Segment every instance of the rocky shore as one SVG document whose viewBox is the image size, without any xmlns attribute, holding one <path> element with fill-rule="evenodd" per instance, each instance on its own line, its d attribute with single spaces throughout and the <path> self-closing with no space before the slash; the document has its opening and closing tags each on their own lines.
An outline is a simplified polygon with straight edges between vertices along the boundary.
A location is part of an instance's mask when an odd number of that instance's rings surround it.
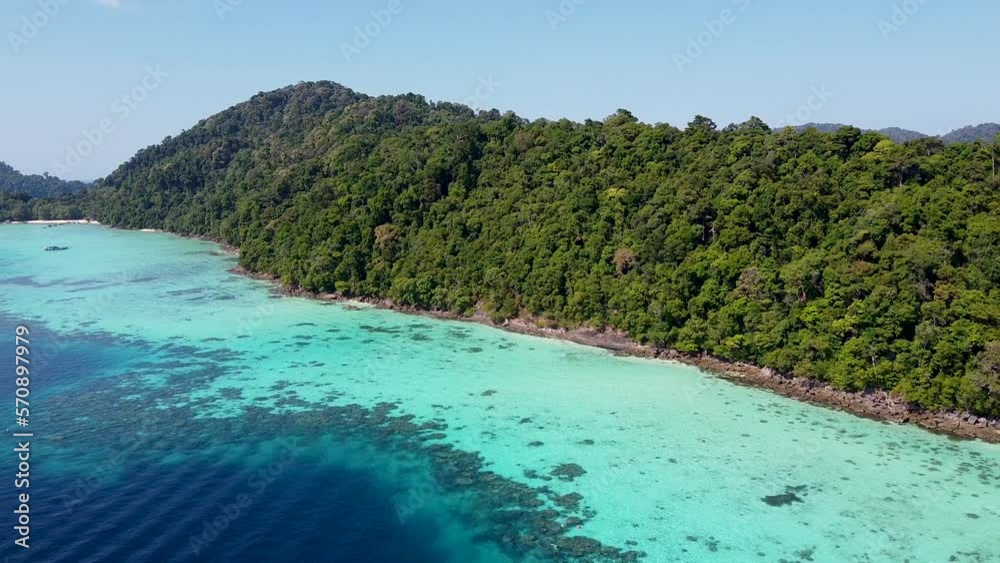
<svg viewBox="0 0 1000 563">
<path fill-rule="evenodd" d="M 981 417 L 968 413 L 923 410 L 897 399 L 885 392 L 850 392 L 836 389 L 822 381 L 785 375 L 768 368 L 716 358 L 706 354 L 685 354 L 675 350 L 644 345 L 631 340 L 626 334 L 615 330 L 600 331 L 587 328 L 570 329 L 546 327 L 536 319 L 524 318 L 511 319 L 501 323 L 493 322 L 489 316 L 479 313 L 469 316 L 443 311 L 434 311 L 399 305 L 387 299 L 346 298 L 337 294 L 327 293 L 319 294 L 281 285 L 274 276 L 250 271 L 237 266 L 232 272 L 255 279 L 271 282 L 283 294 L 326 301 L 360 302 L 395 311 L 443 319 L 475 322 L 517 333 L 563 340 L 610 350 L 618 354 L 675 361 L 695 366 L 735 383 L 768 390 L 783 396 L 881 421 L 914 424 L 928 430 L 966 439 L 979 439 L 993 443 L 1000 443 L 1000 419 Z"/>
</svg>

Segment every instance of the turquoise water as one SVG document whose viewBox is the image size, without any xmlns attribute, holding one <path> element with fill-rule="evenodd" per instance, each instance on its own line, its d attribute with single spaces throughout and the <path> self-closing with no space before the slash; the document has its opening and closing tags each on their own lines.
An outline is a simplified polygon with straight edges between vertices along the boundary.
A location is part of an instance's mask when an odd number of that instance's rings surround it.
<svg viewBox="0 0 1000 563">
<path fill-rule="evenodd" d="M 363 474 L 384 497 L 402 535 L 417 533 L 437 561 L 626 560 L 645 552 L 645 561 L 1000 561 L 1000 446 L 955 440 L 910 427 L 879 423 L 740 387 L 681 364 L 626 358 L 572 344 L 505 333 L 474 324 L 433 320 L 355 305 L 330 304 L 278 296 L 265 284 L 227 273 L 236 261 L 213 245 L 157 233 L 122 232 L 94 226 L 1 225 L 0 230 L 0 314 L 10 323 L 34 324 L 49 342 L 33 343 L 54 364 L 71 357 L 75 363 L 47 381 L 36 375 L 39 410 L 50 415 L 38 456 L 48 478 L 67 483 L 91 473 L 113 447 L 106 434 L 129 434 L 136 421 L 148 421 L 155 435 L 102 478 L 101 497 L 129 489 L 133 476 L 154 465 L 162 475 L 188 474 L 201 467 L 264 467 L 280 453 L 280 438 L 302 438 L 295 483 L 323 479 L 318 468 Z M 182 548 L 215 506 L 209 503 L 168 536 Z M 304 495 L 294 510 L 345 510 L 319 488 Z M 266 518 L 277 518 L 294 507 L 268 506 Z M 148 560 L 187 560 L 182 550 Z M 47 245 L 70 246 L 67 252 L 42 252 Z"/>
</svg>

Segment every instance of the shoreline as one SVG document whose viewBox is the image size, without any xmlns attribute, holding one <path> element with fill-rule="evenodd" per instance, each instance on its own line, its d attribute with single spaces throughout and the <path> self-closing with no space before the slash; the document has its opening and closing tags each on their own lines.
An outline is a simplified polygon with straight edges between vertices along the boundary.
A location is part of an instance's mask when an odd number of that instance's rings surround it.
<svg viewBox="0 0 1000 563">
<path fill-rule="evenodd" d="M 839 390 L 822 381 L 785 375 L 770 368 L 726 360 L 706 354 L 686 354 L 672 349 L 640 344 L 618 330 L 571 329 L 546 327 L 531 318 L 517 318 L 498 323 L 481 313 L 470 316 L 444 311 L 437 311 L 399 305 L 388 299 L 347 297 L 331 293 L 315 293 L 285 286 L 273 275 L 250 271 L 238 266 L 229 271 L 253 279 L 268 282 L 281 294 L 328 302 L 363 303 L 382 309 L 438 319 L 471 322 L 514 333 L 566 341 L 607 350 L 619 355 L 678 362 L 698 368 L 736 384 L 766 390 L 785 397 L 882 422 L 915 425 L 928 431 L 959 439 L 978 439 L 991 443 L 1000 443 L 1000 419 L 976 416 L 969 413 L 922 410 L 892 398 L 888 392 L 854 392 Z"/>
<path fill-rule="evenodd" d="M 970 413 L 922 410 L 892 398 L 888 392 L 853 392 L 836 389 L 824 381 L 786 375 L 769 368 L 731 361 L 705 354 L 687 354 L 671 349 L 645 345 L 634 341 L 621 331 L 613 329 L 600 331 L 588 328 L 565 329 L 542 326 L 536 319 L 514 318 L 498 324 L 481 312 L 470 316 L 444 311 L 427 310 L 398 304 L 389 299 L 348 297 L 332 293 L 320 294 L 285 286 L 272 274 L 250 271 L 238 265 L 228 271 L 253 279 L 268 282 L 281 294 L 328 302 L 361 303 L 396 312 L 433 318 L 476 323 L 514 333 L 566 341 L 607 350 L 619 355 L 678 362 L 698 368 L 736 384 L 769 391 L 785 397 L 886 423 L 911 424 L 931 432 L 959 439 L 979 439 L 986 442 L 1000 444 L 1000 418 L 979 417 Z M 239 248 L 225 243 L 214 237 L 185 235 L 157 229 L 142 229 L 141 232 L 159 232 L 194 240 L 213 242 L 226 254 L 239 255 Z M 48 223 L 102 225 L 93 220 L 65 220 Z"/>
<path fill-rule="evenodd" d="M 84 219 L 78 220 L 40 220 L 18 221 L 14 221 L 8 222 L 12 224 L 47 225 L 81 224 L 86 225 L 101 225 L 98 221 Z"/>
</svg>

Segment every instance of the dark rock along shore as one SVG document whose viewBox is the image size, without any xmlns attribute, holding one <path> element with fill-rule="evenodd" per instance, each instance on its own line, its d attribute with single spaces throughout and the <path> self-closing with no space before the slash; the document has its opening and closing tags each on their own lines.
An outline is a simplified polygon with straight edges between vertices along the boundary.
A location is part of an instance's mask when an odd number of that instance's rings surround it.
<svg viewBox="0 0 1000 563">
<path fill-rule="evenodd" d="M 735 383 L 769 390 L 783 396 L 883 421 L 914 424 L 931 431 L 969 439 L 979 439 L 993 443 L 1000 443 L 1000 419 L 977 416 L 966 412 L 928 411 L 894 399 L 886 392 L 849 392 L 836 389 L 822 381 L 785 375 L 768 368 L 730 361 L 704 354 L 685 354 L 674 350 L 654 347 L 637 343 L 620 331 L 608 330 L 548 328 L 533 319 L 517 318 L 497 325 L 487 315 L 479 314 L 470 317 L 443 311 L 431 311 L 398 305 L 387 299 L 352 298 L 334 294 L 318 294 L 284 286 L 272 275 L 236 267 L 229 271 L 236 274 L 273 283 L 283 294 L 326 301 L 357 301 L 400 312 L 445 319 L 475 322 L 517 333 L 565 340 L 580 344 L 607 349 L 619 354 L 676 361 L 695 366 Z M 239 255 L 239 248 L 210 237 L 184 235 L 172 233 L 177 236 L 216 243 L 226 253 Z"/>
<path fill-rule="evenodd" d="M 565 340 L 584 345 L 603 348 L 623 355 L 676 361 L 697 367 L 734 383 L 768 390 L 783 396 L 881 421 L 915 424 L 928 430 L 968 439 L 979 439 L 993 443 L 1000 443 L 1000 419 L 976 416 L 968 413 L 927 411 L 895 399 L 887 392 L 851 392 L 836 389 L 822 381 L 781 374 L 769 368 L 728 361 L 705 354 L 686 354 L 670 349 L 659 348 L 637 343 L 620 331 L 610 330 L 547 328 L 534 319 L 524 318 L 511 319 L 501 323 L 495 323 L 485 314 L 465 316 L 449 312 L 424 310 L 408 306 L 401 306 L 388 299 L 354 298 L 335 294 L 319 294 L 284 286 L 273 276 L 236 267 L 231 270 L 235 274 L 273 283 L 283 294 L 326 301 L 356 301 L 399 312 L 444 319 L 474 322 L 517 333 Z M 228 246 L 227 251 L 239 251 Z"/>
</svg>

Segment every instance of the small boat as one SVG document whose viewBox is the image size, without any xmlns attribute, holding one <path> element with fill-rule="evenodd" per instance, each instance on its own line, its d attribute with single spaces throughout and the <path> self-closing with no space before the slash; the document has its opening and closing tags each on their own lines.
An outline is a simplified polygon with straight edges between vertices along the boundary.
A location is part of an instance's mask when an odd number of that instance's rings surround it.
<svg viewBox="0 0 1000 563">
<path fill-rule="evenodd" d="M 53 246 L 49 246 L 44 249 L 46 251 L 64 251 L 69 249 L 69 247 Z"/>
</svg>

